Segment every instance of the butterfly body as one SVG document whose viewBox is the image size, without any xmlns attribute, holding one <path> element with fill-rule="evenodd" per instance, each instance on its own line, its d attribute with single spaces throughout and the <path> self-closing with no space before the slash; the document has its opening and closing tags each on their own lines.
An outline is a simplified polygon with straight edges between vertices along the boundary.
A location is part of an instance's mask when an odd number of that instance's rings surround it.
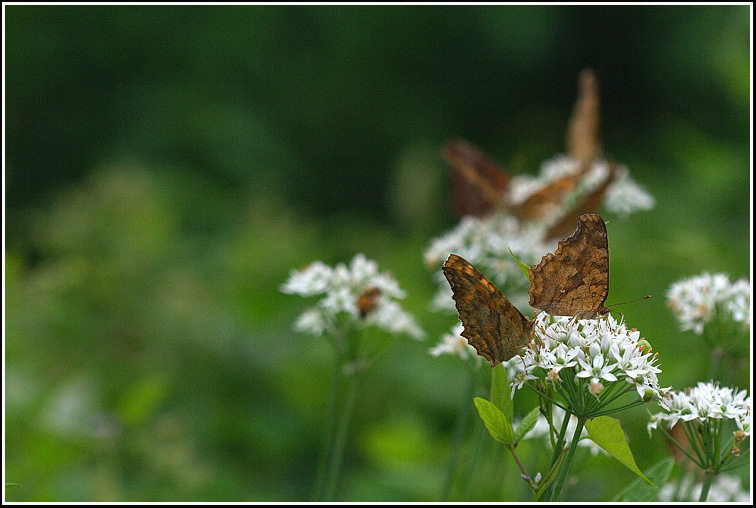
<svg viewBox="0 0 756 508">
<path fill-rule="evenodd" d="M 578 319 L 592 319 L 607 314 L 610 309 L 603 305 L 608 295 L 608 274 L 609 266 L 607 233 L 604 221 L 598 214 L 584 214 L 577 218 L 577 229 L 573 235 L 559 242 L 557 250 L 544 256 L 539 264 L 528 269 L 530 284 L 529 294 L 531 306 L 556 316 L 574 316 Z"/>
<path fill-rule="evenodd" d="M 471 264 L 459 256 L 451 253 L 443 266 L 443 272 L 451 287 L 455 303 L 464 328 L 462 334 L 481 356 L 487 359 L 492 367 L 513 357 L 532 340 L 534 333 L 534 324 L 523 315 L 501 292 L 496 286 Z"/>
</svg>

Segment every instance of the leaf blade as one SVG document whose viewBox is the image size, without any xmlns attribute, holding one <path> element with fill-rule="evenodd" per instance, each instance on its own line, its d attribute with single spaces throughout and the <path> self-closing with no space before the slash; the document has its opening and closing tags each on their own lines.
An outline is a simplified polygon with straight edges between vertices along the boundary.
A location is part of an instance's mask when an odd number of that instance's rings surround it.
<svg viewBox="0 0 756 508">
<path fill-rule="evenodd" d="M 493 438 L 502 443 L 508 445 L 512 444 L 514 437 L 514 433 L 511 425 L 502 411 L 491 402 L 477 396 L 474 401 L 480 416 L 489 432 Z"/>
<path fill-rule="evenodd" d="M 620 425 L 619 420 L 606 416 L 600 416 L 586 422 L 585 427 L 591 439 L 613 457 L 650 484 L 655 486 L 640 470 L 636 464 L 626 439 L 625 434 Z"/>
</svg>

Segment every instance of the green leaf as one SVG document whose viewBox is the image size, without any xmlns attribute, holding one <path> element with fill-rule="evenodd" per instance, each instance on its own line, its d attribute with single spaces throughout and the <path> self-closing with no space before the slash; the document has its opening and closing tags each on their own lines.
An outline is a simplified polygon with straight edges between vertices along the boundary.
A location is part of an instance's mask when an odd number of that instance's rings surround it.
<svg viewBox="0 0 756 508">
<path fill-rule="evenodd" d="M 511 398 L 511 393 L 509 387 L 509 382 L 506 369 L 501 363 L 492 369 L 492 373 L 491 402 L 503 412 L 509 422 L 513 420 L 513 402 Z"/>
<path fill-rule="evenodd" d="M 636 478 L 626 487 L 611 500 L 614 502 L 649 502 L 658 501 L 660 489 L 659 485 L 663 485 L 668 479 L 674 464 L 674 459 L 669 456 L 646 470 L 646 474 L 655 484 L 653 487 L 644 482 L 641 478 Z"/>
<path fill-rule="evenodd" d="M 541 413 L 539 407 L 535 407 L 534 409 L 530 411 L 518 426 L 515 432 L 514 437 L 514 442 L 517 443 L 534 427 Z"/>
<path fill-rule="evenodd" d="M 585 427 L 589 436 L 592 440 L 616 459 L 650 484 L 654 485 L 640 470 L 635 463 L 632 453 L 628 445 L 624 432 L 621 427 L 619 420 L 606 416 L 600 416 L 586 422 Z"/>
<path fill-rule="evenodd" d="M 532 268 L 531 267 L 519 261 L 512 252 L 511 249 L 508 248 L 511 255 L 521 270 L 529 280 L 528 269 Z"/>
<path fill-rule="evenodd" d="M 474 402 L 478 410 L 479 414 L 492 437 L 498 441 L 508 445 L 513 443 L 514 435 L 512 427 L 502 411 L 489 401 L 476 396 Z"/>
</svg>

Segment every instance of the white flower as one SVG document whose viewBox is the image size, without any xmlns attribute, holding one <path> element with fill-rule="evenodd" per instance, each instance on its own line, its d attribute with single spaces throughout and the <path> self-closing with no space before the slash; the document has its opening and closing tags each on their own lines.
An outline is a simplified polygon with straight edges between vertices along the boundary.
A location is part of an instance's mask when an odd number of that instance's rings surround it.
<svg viewBox="0 0 756 508">
<path fill-rule="evenodd" d="M 655 205 L 655 199 L 644 188 L 630 178 L 626 170 L 623 174 L 608 187 L 604 200 L 604 207 L 608 210 L 616 214 L 620 217 L 626 216 L 636 211 L 651 210 Z"/>
<path fill-rule="evenodd" d="M 652 209 L 655 205 L 654 198 L 641 186 L 632 179 L 626 166 L 620 165 L 614 168 L 616 177 L 607 187 L 603 200 L 603 206 L 606 210 L 623 217 L 635 212 Z M 521 203 L 535 193 L 546 187 L 557 179 L 573 175 L 582 169 L 582 162 L 567 155 L 561 154 L 542 163 L 539 177 L 519 175 L 512 179 L 508 195 L 508 203 L 513 204 Z M 562 203 L 555 204 L 543 220 L 551 225 L 573 206 L 604 183 L 609 175 L 610 165 L 605 159 L 595 159 L 588 170 L 581 177 L 574 189 Z"/>
<path fill-rule="evenodd" d="M 751 399 L 749 395 L 743 402 L 743 410 L 737 415 L 735 420 L 739 430 L 743 432 L 746 437 L 749 437 L 751 434 Z"/>
<path fill-rule="evenodd" d="M 582 378 L 592 377 L 592 383 L 600 383 L 599 378 L 609 382 L 613 382 L 617 380 L 616 376 L 612 372 L 617 364 L 605 364 L 603 356 L 604 355 L 598 354 L 593 358 L 592 364 L 588 364 L 584 359 L 578 357 L 578 361 L 583 369 L 576 373 L 576 377 Z"/>
<path fill-rule="evenodd" d="M 441 341 L 429 351 L 432 356 L 437 357 L 442 354 L 451 354 L 456 355 L 465 360 L 470 357 L 478 359 L 480 364 L 481 357 L 477 355 L 475 348 L 468 343 L 467 339 L 460 334 L 464 331 L 463 323 L 459 322 L 453 326 L 451 332 L 443 335 Z"/>
<path fill-rule="evenodd" d="M 718 311 L 723 313 L 725 317 L 737 322 L 742 322 L 750 329 L 750 282 L 744 279 L 731 284 L 727 275 L 721 273 L 712 275 L 705 271 L 700 275 L 681 280 L 671 285 L 667 292 L 667 304 L 672 310 L 680 324 L 683 331 L 692 330 L 699 335 L 703 333 L 704 326 L 716 317 Z"/>
<path fill-rule="evenodd" d="M 322 293 L 326 291 L 333 277 L 333 269 L 319 261 L 315 261 L 308 266 L 303 270 L 292 270 L 289 279 L 281 287 L 281 291 L 288 294 L 298 294 L 306 297 Z"/>
<path fill-rule="evenodd" d="M 722 387 L 712 382 L 707 383 L 699 382 L 696 387 L 683 391 L 671 391 L 665 395 L 666 411 L 653 415 L 655 420 L 667 422 L 669 428 L 673 427 L 680 420 L 688 422 L 693 421 L 705 422 L 709 420 L 733 419 L 740 429 L 741 424 L 746 423 L 750 434 L 750 397 L 745 390 L 737 391 L 728 387 Z"/>
<path fill-rule="evenodd" d="M 354 326 L 359 329 L 368 326 L 376 326 L 392 334 L 406 334 L 417 339 L 424 338 L 424 332 L 410 315 L 404 311 L 396 300 L 406 297 L 396 281 L 388 273 L 379 273 L 377 263 L 368 259 L 362 254 L 357 254 L 348 265 L 341 263 L 332 268 L 319 261 L 315 261 L 302 270 L 293 270 L 289 278 L 280 288 L 283 293 L 298 294 L 306 297 L 324 294 L 317 304 L 300 315 L 295 323 L 296 330 L 310 333 L 317 336 L 327 333 L 333 333 L 337 326 Z M 373 291 L 375 295 L 372 299 L 368 311 L 364 313 L 359 307 L 359 299 L 367 291 Z M 337 319 L 341 315 L 349 316 L 346 321 Z"/>
<path fill-rule="evenodd" d="M 624 380 L 631 385 L 625 388 L 626 392 L 636 389 L 643 400 L 660 399 L 668 389 L 660 388 L 656 375 L 661 370 L 654 364 L 656 357 L 646 353 L 639 332 L 633 328 L 629 330 L 623 322 L 617 322 L 611 314 L 599 319 L 576 320 L 568 316 L 553 317 L 541 312 L 535 319 L 536 339 L 535 346 L 524 350 L 517 365 L 522 372 L 515 376 L 511 386 L 514 390 L 523 386 L 527 380 L 537 378 L 536 373 L 541 372 L 560 390 L 559 384 L 570 377 L 575 383 L 583 382 L 583 390 L 596 396 L 609 384 Z M 566 394 L 574 394 L 573 388 L 561 391 Z M 580 403 L 577 399 L 572 406 L 576 409 Z"/>
</svg>

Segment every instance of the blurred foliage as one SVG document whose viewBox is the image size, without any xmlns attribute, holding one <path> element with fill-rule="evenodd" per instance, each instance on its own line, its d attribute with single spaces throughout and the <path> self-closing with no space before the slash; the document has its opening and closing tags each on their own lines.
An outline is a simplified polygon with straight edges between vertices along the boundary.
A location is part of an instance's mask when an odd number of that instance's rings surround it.
<svg viewBox="0 0 756 508">
<path fill-rule="evenodd" d="M 427 309 L 435 288 L 421 258 L 429 239 L 452 227 L 441 147 L 449 137 L 469 138 L 516 172 L 536 173 L 539 163 L 564 149 L 564 129 L 574 101 L 578 71 L 589 65 L 599 76 L 605 151 L 628 167 L 659 202 L 653 211 L 610 223 L 613 303 L 651 294 L 653 299 L 623 308 L 627 321 L 641 331 L 661 357 L 661 385 L 681 388 L 705 379 L 709 358 L 701 340 L 679 331 L 664 303 L 664 291 L 673 281 L 708 270 L 749 277 L 750 249 L 750 6 L 5 6 L 5 296 L 5 481 L 21 484 L 5 493 L 12 501 L 302 501 L 311 491 L 333 356 L 325 341 L 292 332 L 291 323 L 308 303 L 277 291 L 291 270 L 318 259 L 332 265 L 362 252 L 393 273 L 408 294 L 406 305 L 429 333 L 428 342 L 400 341 L 372 367 L 361 387 L 337 501 L 436 501 L 440 493 L 458 411 L 474 411 L 466 373 L 455 358 L 432 358 L 427 352 L 456 319 Z M 452 500 L 528 500 L 527 488 L 497 442 L 480 436 L 482 423 L 477 420 L 463 440 L 463 465 L 480 454 L 472 484 L 454 478 Z M 633 474 L 607 457 L 578 456 L 573 466 L 580 480 L 565 485 L 564 500 L 608 500 L 633 480 Z M 667 455 L 660 437 L 647 438 L 645 409 L 619 414 L 641 470 Z M 518 450 L 526 463 L 548 465 L 539 443 L 525 441 Z M 747 387 L 751 368 L 745 364 L 728 383 Z M 515 411 L 524 415 L 534 403 L 525 395 L 515 401 Z"/>
</svg>

